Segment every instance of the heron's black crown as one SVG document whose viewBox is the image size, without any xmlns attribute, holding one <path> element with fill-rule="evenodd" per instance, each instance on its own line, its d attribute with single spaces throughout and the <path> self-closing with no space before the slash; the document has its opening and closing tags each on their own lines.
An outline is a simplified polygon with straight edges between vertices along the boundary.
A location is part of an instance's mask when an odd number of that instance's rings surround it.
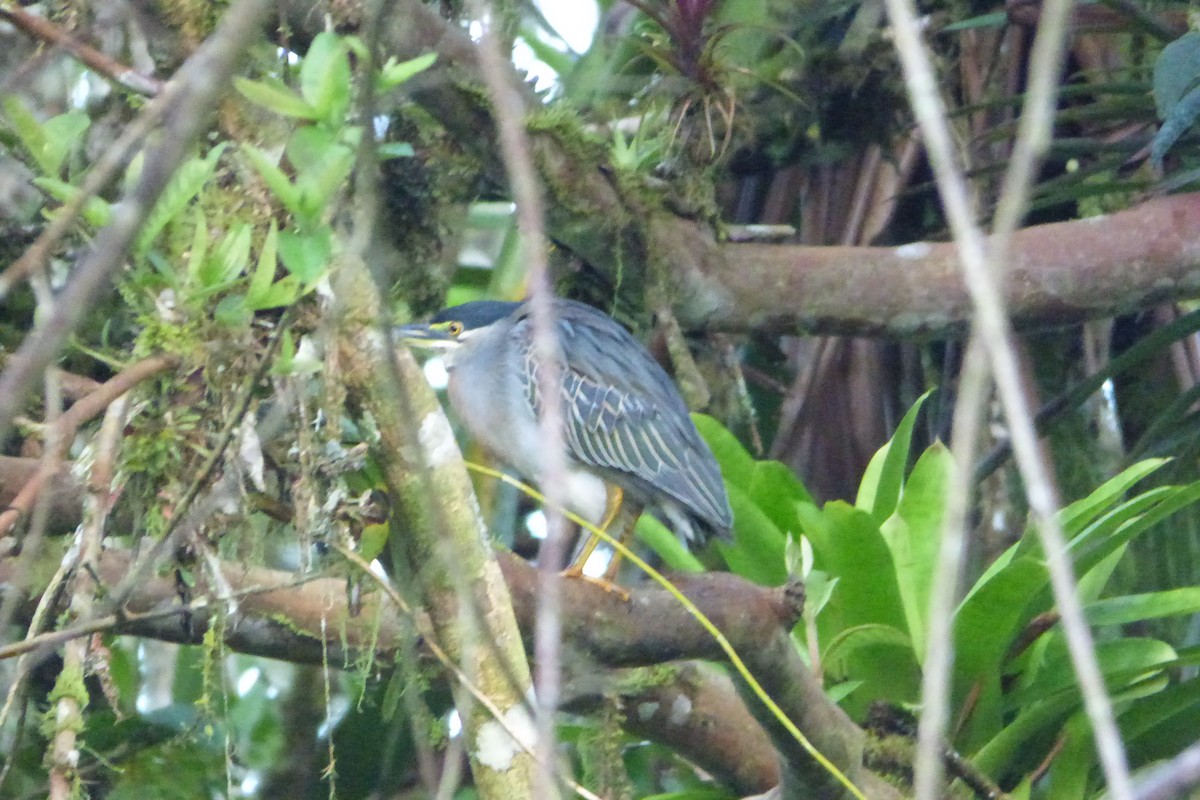
<svg viewBox="0 0 1200 800">
<path fill-rule="evenodd" d="M 455 321 L 460 322 L 467 331 L 485 328 L 513 314 L 523 304 L 516 302 L 511 302 L 486 300 L 469 302 L 441 310 L 432 317 L 429 324 L 434 325 Z"/>
</svg>

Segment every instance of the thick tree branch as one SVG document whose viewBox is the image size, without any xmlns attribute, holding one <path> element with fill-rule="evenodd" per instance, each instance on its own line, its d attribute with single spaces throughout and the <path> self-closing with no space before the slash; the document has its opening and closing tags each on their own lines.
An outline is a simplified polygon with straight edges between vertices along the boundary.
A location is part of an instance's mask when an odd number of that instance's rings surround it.
<svg viewBox="0 0 1200 800">
<path fill-rule="evenodd" d="M 649 187 L 635 198 L 617 187 L 604 143 L 575 141 L 582 131 L 536 125 L 530 136 L 537 164 L 553 201 L 548 206 L 547 233 L 612 278 L 624 260 L 624 287 L 633 292 L 642 270 L 628 270 L 629 263 L 654 258 L 677 280 L 672 300 L 680 323 L 691 329 L 892 336 L 950 336 L 964 333 L 972 310 L 952 243 L 914 243 L 897 247 L 814 246 L 721 242 L 708 222 L 671 213 L 667 189 L 656 202 Z M 1056 326 L 1136 310 L 1167 301 L 1200 296 L 1200 193 L 1157 198 L 1105 217 L 1029 227 L 1012 236 L 1007 291 L 1008 309 L 1017 328 Z M 481 168 L 502 184 L 494 142 L 479 134 L 492 128 L 488 110 L 480 101 L 472 44 L 465 31 L 420 2 L 408 0 L 384 35 L 386 50 L 404 58 L 436 49 L 440 62 L 416 83 L 414 98 L 460 141 L 479 150 Z M 350 28 L 357 24 L 321 0 L 292 0 L 289 18 L 316 32 L 327 11 Z M 541 103 L 530 91 L 526 97 L 532 120 Z"/>
</svg>

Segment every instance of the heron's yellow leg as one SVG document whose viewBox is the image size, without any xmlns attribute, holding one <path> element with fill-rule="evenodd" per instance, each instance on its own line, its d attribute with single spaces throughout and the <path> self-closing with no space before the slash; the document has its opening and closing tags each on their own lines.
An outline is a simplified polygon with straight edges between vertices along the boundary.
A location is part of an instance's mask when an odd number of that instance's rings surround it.
<svg viewBox="0 0 1200 800">
<path fill-rule="evenodd" d="M 600 530 L 607 532 L 621 510 L 624 498 L 624 491 L 618 486 L 607 484 L 606 489 L 606 504 L 604 516 L 599 526 Z M 588 539 L 581 553 L 562 573 L 564 577 L 583 577 L 583 568 L 589 558 L 601 541 L 599 537 L 589 534 Z"/>
<path fill-rule="evenodd" d="M 625 520 L 617 539 L 623 546 L 627 547 L 633 542 L 637 519 L 636 517 L 630 517 Z M 602 578 L 603 582 L 610 584 L 614 582 L 622 559 L 622 551 L 614 548 L 614 552 Z"/>
</svg>

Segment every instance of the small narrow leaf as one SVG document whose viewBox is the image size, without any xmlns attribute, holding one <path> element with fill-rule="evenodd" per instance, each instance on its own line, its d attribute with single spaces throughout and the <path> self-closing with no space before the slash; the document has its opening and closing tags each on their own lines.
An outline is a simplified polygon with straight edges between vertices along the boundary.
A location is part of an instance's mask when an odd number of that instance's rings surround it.
<svg viewBox="0 0 1200 800">
<path fill-rule="evenodd" d="M 252 102 L 278 114 L 308 120 L 316 120 L 318 116 L 317 111 L 299 95 L 281 84 L 250 80 L 240 76 L 233 79 L 233 84 L 237 91 Z"/>
<path fill-rule="evenodd" d="M 260 310 L 271 306 L 262 305 L 274 280 L 278 261 L 277 256 L 277 247 L 278 231 L 276 223 L 273 219 L 270 223 L 260 251 L 258 261 L 246 293 L 246 306 L 251 310 Z"/>
<path fill-rule="evenodd" d="M 387 91 L 409 80 L 416 75 L 432 66 L 437 58 L 437 54 L 432 52 L 406 61 L 397 63 L 390 57 L 381 70 L 377 84 L 380 91 Z"/>
</svg>

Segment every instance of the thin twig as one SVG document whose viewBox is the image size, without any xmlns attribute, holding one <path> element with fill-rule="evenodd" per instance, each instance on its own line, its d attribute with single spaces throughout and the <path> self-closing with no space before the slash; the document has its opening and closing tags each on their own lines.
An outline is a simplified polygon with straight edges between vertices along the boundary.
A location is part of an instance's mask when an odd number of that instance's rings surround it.
<svg viewBox="0 0 1200 800">
<path fill-rule="evenodd" d="M 966 527 L 974 482 L 973 464 L 990 385 L 985 353 L 977 336 L 971 336 L 961 372 L 952 429 L 953 471 L 947 491 L 936 572 L 929 602 L 929 618 L 922 681 L 922 701 L 914 769 L 914 795 L 917 800 L 931 800 L 939 795 L 944 765 L 945 731 L 948 718 L 952 672 L 954 612 L 965 552 Z"/>
<path fill-rule="evenodd" d="M 46 451 L 53 451 L 53 459 L 42 461 L 42 466 L 25 484 L 0 515 L 0 537 L 6 536 L 23 514 L 27 513 L 47 480 L 57 473 L 59 460 L 65 455 L 80 426 L 94 417 L 139 383 L 174 366 L 179 359 L 168 356 L 155 356 L 135 363 L 74 404 L 69 410 L 61 414 L 53 424 L 53 443 L 51 445 L 50 426 L 48 422 L 45 440 Z"/>
<path fill-rule="evenodd" d="M 128 395 L 122 396 L 110 404 L 97 437 L 96 454 L 89 480 L 89 492 L 85 508 L 85 519 L 78 532 L 73 571 L 74 575 L 70 610 L 78 619 L 91 617 L 96 586 L 87 567 L 95 563 L 100 555 L 103 532 L 111 502 L 114 468 L 123 428 Z M 56 729 L 51 748 L 49 777 L 51 798 L 65 800 L 73 794 L 73 789 L 79 781 L 77 735 L 82 728 L 84 702 L 71 691 L 62 693 L 56 703 L 55 718 Z M 87 658 L 88 641 L 75 638 L 64 647 L 61 681 L 83 680 Z"/>
<path fill-rule="evenodd" d="M 920 38 L 915 9 L 907 0 L 886 0 L 913 110 L 919 120 L 945 210 L 960 254 L 962 270 L 972 300 L 977 328 L 988 354 L 998 392 L 1012 433 L 1014 451 L 1044 550 L 1055 598 L 1062 615 L 1063 627 L 1108 784 L 1113 800 L 1131 800 L 1131 783 L 1113 713 L 1099 669 L 1090 631 L 1083 617 L 1061 526 L 1056 517 L 1057 502 L 1049 470 L 1039 451 L 1038 440 L 1011 338 L 1012 332 L 1005 303 L 982 231 L 973 219 L 966 181 L 958 164 L 947 119 L 928 53 Z M 1042 9 L 1048 24 L 1071 8 L 1068 0 L 1048 0 Z M 992 251 L 1004 253 L 1004 246 Z"/>
<path fill-rule="evenodd" d="M 19 29 L 35 38 L 61 47 L 90 69 L 119 86 L 141 95 L 153 97 L 163 91 L 163 82 L 155 78 L 144 76 L 133 69 L 116 61 L 97 49 L 80 41 L 45 18 L 27 12 L 15 5 L 0 6 L 0 18 L 6 19 Z"/>
<path fill-rule="evenodd" d="M 482 13 L 482 2 L 474 3 L 475 15 L 486 22 L 479 44 L 479 60 L 492 103 L 499 142 L 517 212 L 517 223 L 528 273 L 529 303 L 531 310 L 533 348 L 537 365 L 537 387 L 541 402 L 538 415 L 543 457 L 539 481 L 548 499 L 545 509 L 547 532 L 539 551 L 539 601 L 534 647 L 538 750 L 537 797 L 548 800 L 557 796 L 552 769 L 556 748 L 555 716 L 561 690 L 561 577 L 559 573 L 565 552 L 565 518 L 559 510 L 564 504 L 567 469 L 560 390 L 560 344 L 557 337 L 545 251 L 544 202 L 524 125 L 527 108 L 515 87 L 512 67 L 500 51 L 500 44 L 492 29 L 493 7 Z"/>
</svg>

